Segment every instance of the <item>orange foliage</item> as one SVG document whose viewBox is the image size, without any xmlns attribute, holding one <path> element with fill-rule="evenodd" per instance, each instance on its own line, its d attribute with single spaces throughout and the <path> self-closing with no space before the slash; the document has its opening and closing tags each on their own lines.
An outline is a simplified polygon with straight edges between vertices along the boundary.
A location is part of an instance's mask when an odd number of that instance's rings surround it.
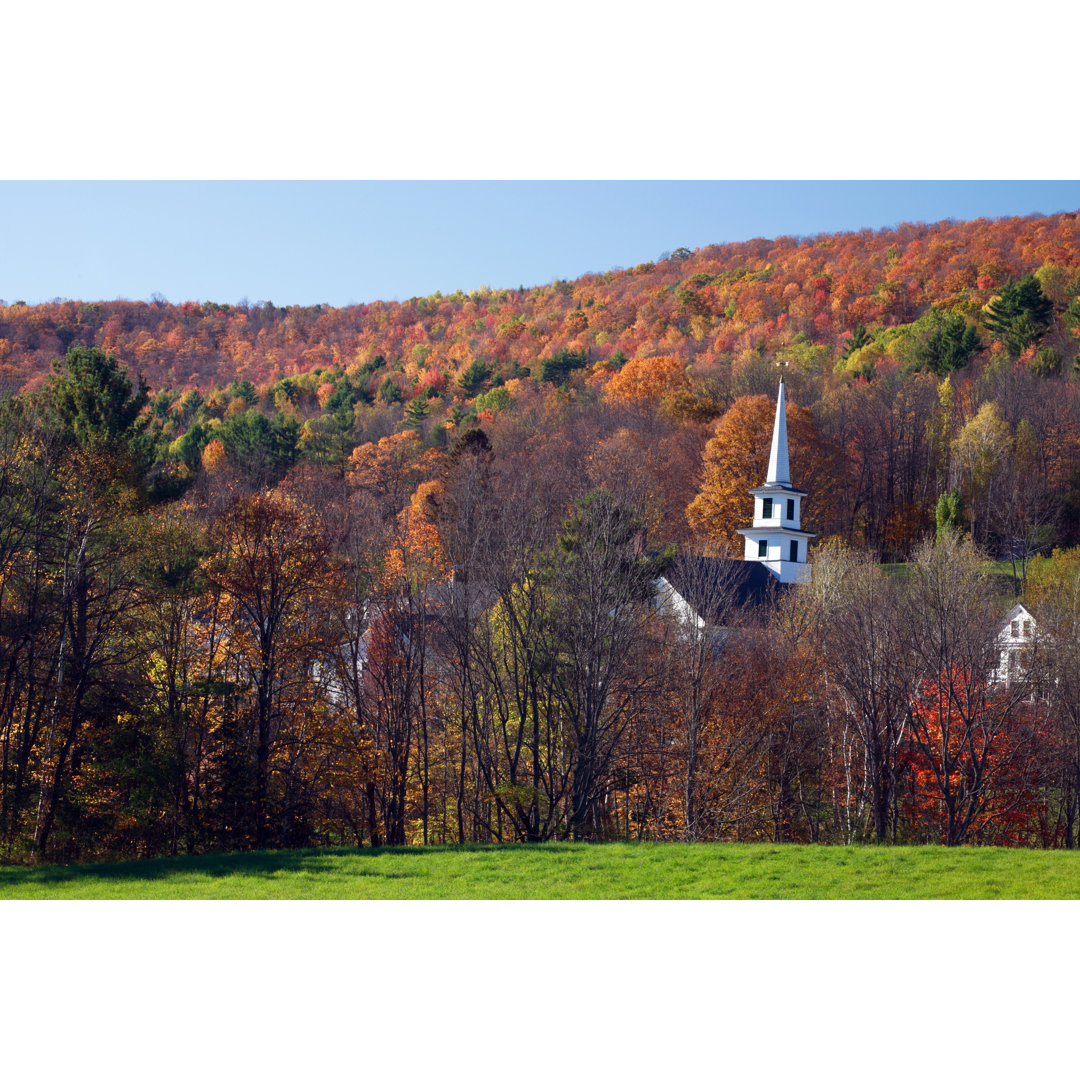
<svg viewBox="0 0 1080 1080">
<path fill-rule="evenodd" d="M 748 524 L 752 511 L 752 500 L 748 490 L 765 483 L 776 403 L 765 394 L 738 398 L 719 421 L 704 453 L 704 476 L 701 490 L 686 510 L 690 525 L 699 537 L 721 547 L 740 550 L 741 542 L 735 530 Z M 813 422 L 809 410 L 789 402 L 786 411 L 792 474 L 813 495 L 827 493 L 830 473 L 835 473 L 835 453 L 824 443 Z M 807 499 L 807 519 L 803 527 L 812 530 L 814 499 Z"/>
<path fill-rule="evenodd" d="M 630 359 L 607 383 L 606 391 L 611 400 L 655 406 L 672 393 L 690 385 L 683 362 L 672 356 L 655 356 Z"/>
<path fill-rule="evenodd" d="M 522 290 L 489 290 L 337 308 L 210 303 L 177 305 L 119 301 L 85 305 L 72 301 L 0 309 L 0 337 L 6 341 L 0 372 L 17 386 L 48 370 L 62 349 L 57 328 L 74 329 L 73 343 L 112 348 L 124 363 L 138 363 L 151 386 L 193 384 L 205 389 L 241 377 L 262 385 L 280 376 L 351 360 L 412 356 L 416 345 L 433 350 L 458 374 L 476 358 L 539 369 L 539 358 L 565 348 L 585 348 L 591 363 L 611 359 L 617 350 L 630 357 L 660 352 L 684 362 L 729 351 L 744 332 L 751 344 L 801 332 L 830 349 L 858 322 L 893 326 L 918 316 L 931 302 L 985 303 L 993 287 L 1049 262 L 1072 269 L 1080 263 L 1080 215 L 1065 212 L 1054 216 L 904 225 L 794 242 L 791 238 L 705 246 L 686 257 Z"/>
</svg>

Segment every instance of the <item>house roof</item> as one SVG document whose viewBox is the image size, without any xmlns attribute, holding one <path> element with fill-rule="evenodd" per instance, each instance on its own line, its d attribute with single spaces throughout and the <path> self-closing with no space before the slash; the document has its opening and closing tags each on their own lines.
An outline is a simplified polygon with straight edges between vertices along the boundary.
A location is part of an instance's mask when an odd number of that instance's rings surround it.
<svg viewBox="0 0 1080 1080">
<path fill-rule="evenodd" d="M 1035 618 L 1028 607 L 1023 602 L 1017 601 L 1004 617 L 1001 621 L 999 627 L 999 636 L 1003 637 L 1007 636 L 1011 636 L 1010 631 L 1012 621 L 1025 616 L 1030 620 L 1033 625 L 1037 625 Z"/>
<path fill-rule="evenodd" d="M 752 608 L 771 601 L 777 595 L 777 590 L 784 588 L 762 562 L 680 554 L 664 576 L 676 591 L 689 603 L 696 613 L 707 621 L 714 622 L 720 612 L 707 610 L 710 606 L 717 607 L 716 597 L 722 604 L 728 589 L 724 583 L 729 581 L 733 594 L 732 601 L 734 608 Z"/>
</svg>

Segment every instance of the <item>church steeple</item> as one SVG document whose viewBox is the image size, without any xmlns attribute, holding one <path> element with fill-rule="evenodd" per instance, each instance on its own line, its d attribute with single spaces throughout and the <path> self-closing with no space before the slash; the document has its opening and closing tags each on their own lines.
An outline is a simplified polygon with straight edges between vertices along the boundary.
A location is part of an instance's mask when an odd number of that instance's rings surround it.
<svg viewBox="0 0 1080 1080">
<path fill-rule="evenodd" d="M 790 484 L 790 476 L 788 450 L 784 384 L 781 376 L 774 422 L 769 462 L 766 480 L 766 484 Z"/>
<path fill-rule="evenodd" d="M 807 580 L 807 544 L 814 535 L 801 530 L 801 501 L 807 494 L 791 486 L 787 434 L 785 388 L 781 377 L 778 395 L 765 485 L 750 492 L 754 497 L 754 515 L 750 528 L 737 530 L 745 538 L 744 559 L 748 561 L 761 561 L 783 584 Z"/>
</svg>

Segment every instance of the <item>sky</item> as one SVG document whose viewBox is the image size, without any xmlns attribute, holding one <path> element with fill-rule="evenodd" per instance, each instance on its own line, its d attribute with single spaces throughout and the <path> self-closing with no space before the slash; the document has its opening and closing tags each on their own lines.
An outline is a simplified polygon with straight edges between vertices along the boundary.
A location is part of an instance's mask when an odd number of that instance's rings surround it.
<svg viewBox="0 0 1080 1080">
<path fill-rule="evenodd" d="M 477 288 L 529 286 L 656 259 L 662 252 L 761 237 L 800 236 L 954 218 L 995 217 L 1080 209 L 1080 181 L 508 181 L 11 181 L 0 181 L 0 300 L 34 303 L 60 297 L 84 300 L 145 299 L 157 293 L 170 300 L 271 301 L 277 304 L 358 303 Z"/>
</svg>

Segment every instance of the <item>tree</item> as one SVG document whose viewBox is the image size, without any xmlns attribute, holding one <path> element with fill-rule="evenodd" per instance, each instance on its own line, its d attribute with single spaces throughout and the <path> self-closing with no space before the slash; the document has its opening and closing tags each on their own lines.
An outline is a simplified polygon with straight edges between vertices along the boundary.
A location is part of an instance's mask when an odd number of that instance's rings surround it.
<svg viewBox="0 0 1080 1080">
<path fill-rule="evenodd" d="M 487 362 L 481 359 L 476 359 L 468 367 L 463 370 L 457 381 L 460 387 L 468 397 L 474 396 L 491 376 L 491 367 Z"/>
<path fill-rule="evenodd" d="M 997 481 L 1012 449 L 1012 434 L 997 402 L 989 401 L 981 406 L 977 414 L 965 424 L 953 443 L 953 452 L 966 480 L 967 496 L 964 501 L 970 512 L 971 534 L 975 539 L 977 524 L 982 526 L 981 533 L 985 537 L 993 504 L 998 488 Z"/>
<path fill-rule="evenodd" d="M 933 308 L 919 321 L 920 331 L 912 342 L 913 359 L 923 368 L 931 371 L 937 376 L 946 376 L 952 371 L 965 367 L 981 346 L 977 331 L 962 315 L 945 312 L 938 308 Z"/>
<path fill-rule="evenodd" d="M 853 762 L 845 739 L 842 751 L 848 797 L 844 802 L 843 836 L 856 840 L 861 833 L 860 808 L 868 803 L 873 838 L 877 841 L 896 840 L 899 754 L 912 687 L 911 653 L 895 585 L 868 555 L 833 545 L 816 550 L 810 584 L 802 593 L 819 633 L 824 668 L 842 713 L 842 720 L 851 719 L 856 743 L 862 751 Z M 853 778 L 859 797 L 851 815 Z"/>
<path fill-rule="evenodd" d="M 1022 774 L 1024 760 L 1034 729 L 1020 722 L 1029 693 L 1032 666 L 1005 686 L 991 681 L 989 675 L 1000 663 L 997 640 L 999 620 L 989 593 L 986 572 L 970 541 L 947 532 L 938 542 L 924 542 L 917 552 L 903 616 L 910 630 L 909 645 L 914 661 L 915 688 L 908 715 L 905 754 L 914 776 L 913 805 L 927 830 L 938 829 L 943 842 L 951 847 L 1000 823 L 1028 797 L 1030 779 Z"/>
<path fill-rule="evenodd" d="M 964 524 L 963 503 L 960 493 L 955 491 L 945 491 L 939 497 L 935 512 L 936 534 L 939 538 L 949 531 L 955 532 L 961 530 Z"/>
<path fill-rule="evenodd" d="M 749 767 L 745 755 L 751 747 L 737 740 L 724 746 L 716 730 L 721 698 L 730 687 L 730 657 L 720 654 L 739 617 L 736 598 L 747 568 L 743 563 L 697 553 L 679 552 L 667 574 L 691 608 L 690 612 L 667 611 L 670 621 L 668 651 L 673 666 L 669 676 L 677 723 L 681 728 L 683 758 L 682 797 L 683 838 L 691 842 L 702 837 L 705 822 L 723 811 L 702 797 L 702 773 L 716 767 L 720 758 L 737 760 L 740 769 Z"/>
<path fill-rule="evenodd" d="M 570 350 L 562 349 L 549 358 L 544 360 L 541 367 L 541 380 L 562 386 L 568 382 L 573 371 L 585 368 L 588 364 L 588 353 L 584 350 L 576 352 Z"/>
<path fill-rule="evenodd" d="M 237 465 L 252 487 L 256 489 L 273 484 L 280 480 L 297 457 L 300 428 L 294 418 L 276 415 L 272 421 L 256 409 L 250 408 L 242 412 L 228 417 L 214 435 L 224 445 L 229 461 Z"/>
<path fill-rule="evenodd" d="M 416 398 L 405 407 L 405 426 L 410 430 L 418 432 L 422 430 L 424 422 L 428 416 L 429 410 L 427 402 L 420 398 Z"/>
<path fill-rule="evenodd" d="M 1037 445 L 1030 421 L 1022 420 L 1017 426 L 1016 436 L 1003 468 L 995 497 L 990 506 L 989 524 L 997 538 L 1000 554 L 1011 562 L 1015 590 L 1018 595 L 1026 588 L 1028 562 L 1039 551 L 1051 545 L 1060 510 L 1050 495 L 1046 481 L 1037 464 Z"/>
<path fill-rule="evenodd" d="M 1080 553 L 1075 550 L 1069 553 L 1055 552 L 1056 573 L 1047 574 L 1050 587 L 1039 590 L 1042 597 L 1038 607 L 1038 638 L 1041 645 L 1041 673 L 1049 702 L 1051 750 L 1050 777 L 1052 790 L 1057 790 L 1060 809 L 1062 838 L 1066 849 L 1075 849 L 1080 843 L 1080 576 L 1077 572 Z"/>
<path fill-rule="evenodd" d="M 54 364 L 54 375 L 48 386 L 48 398 L 62 424 L 76 444 L 88 450 L 109 455 L 121 468 L 124 479 L 131 485 L 142 485 L 153 464 L 154 442 L 149 431 L 149 414 L 144 412 L 149 401 L 149 391 L 140 374 L 133 383 L 129 374 L 120 367 L 115 358 L 99 349 L 79 346 L 71 348 L 63 359 Z"/>
<path fill-rule="evenodd" d="M 1044 295 L 1037 279 L 1033 274 L 1028 274 L 1015 283 L 1008 283 L 1002 289 L 1000 294 L 989 302 L 985 310 L 984 323 L 991 334 L 1005 343 L 1011 355 L 1018 356 L 1030 345 L 1038 341 L 1050 329 L 1053 313 L 1053 302 Z"/>
<path fill-rule="evenodd" d="M 81 445 L 104 446 L 112 451 L 120 450 L 137 455 L 146 449 L 138 444 L 144 425 L 140 423 L 140 416 L 149 399 L 149 390 L 139 374 L 135 385 L 127 373 L 120 368 L 115 358 L 99 349 L 80 347 L 71 348 L 62 361 L 57 361 L 54 367 L 56 373 L 49 386 L 53 407 Z"/>
<path fill-rule="evenodd" d="M 672 356 L 656 356 L 631 359 L 611 378 L 606 387 L 606 396 L 616 401 L 637 404 L 655 408 L 665 398 L 679 390 L 688 389 L 690 384 L 682 362 Z"/>
<path fill-rule="evenodd" d="M 93 438 L 89 447 L 73 449 L 57 470 L 57 541 L 54 569 L 59 585 L 57 618 L 59 625 L 54 674 L 55 686 L 40 750 L 40 781 L 33 844 L 39 855 L 46 851 L 57 816 L 69 794 L 74 762 L 90 727 L 107 725 L 124 701 L 129 687 L 128 674 L 139 650 L 138 619 L 142 602 L 136 588 L 133 557 L 137 549 L 136 494 L 128 484 L 124 462 L 109 456 Z"/>
<path fill-rule="evenodd" d="M 206 569 L 208 581 L 232 601 L 231 625 L 239 669 L 250 690 L 249 718 L 254 745 L 254 841 L 259 848 L 267 844 L 272 810 L 276 816 L 283 842 L 289 839 L 288 775 L 279 761 L 277 771 L 279 791 L 271 792 L 272 754 L 293 736 L 291 726 L 301 724 L 311 704 L 304 697 L 313 666 L 326 642 L 328 604 L 337 587 L 330 560 L 326 534 L 315 515 L 286 495 L 271 491 L 238 498 L 209 530 L 214 553 Z"/>
<path fill-rule="evenodd" d="M 555 591 L 554 644 L 558 654 L 554 687 L 565 722 L 574 734 L 574 762 L 569 829 L 575 839 L 601 836 L 600 805 L 602 783 L 637 694 L 650 680 L 650 670 L 638 658 L 650 617 L 653 583 L 673 554 L 650 558 L 635 553 L 634 543 L 642 524 L 635 512 L 601 488 L 579 501 L 573 514 L 565 522 L 547 568 L 546 583 Z"/>
<path fill-rule="evenodd" d="M 851 338 L 844 347 L 841 353 L 842 360 L 850 358 L 853 353 L 867 345 L 872 341 L 872 335 L 868 333 L 864 324 L 860 322 L 856 325 Z"/>
</svg>

